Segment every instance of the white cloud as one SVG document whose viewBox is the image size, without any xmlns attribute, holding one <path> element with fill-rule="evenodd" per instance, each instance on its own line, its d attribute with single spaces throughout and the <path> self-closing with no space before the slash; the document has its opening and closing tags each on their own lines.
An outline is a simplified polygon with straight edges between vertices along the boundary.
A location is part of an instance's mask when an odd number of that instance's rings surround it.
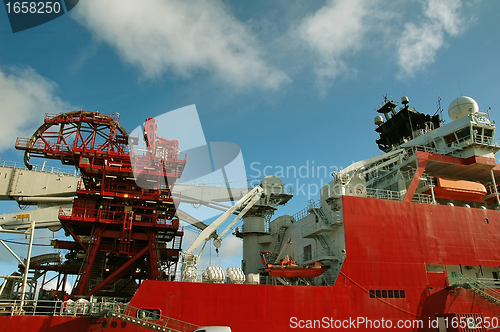
<svg viewBox="0 0 500 332">
<path fill-rule="evenodd" d="M 53 82 L 41 76 L 34 70 L 30 68 L 24 69 L 18 69 L 0 70 L 0 116 L 4 119 L 0 123 L 0 151 L 10 148 L 14 148 L 15 142 L 17 137 L 31 137 L 35 129 L 39 127 L 43 122 L 45 113 L 59 113 L 74 110 L 67 102 L 65 102 L 55 95 L 58 86 Z"/>
<path fill-rule="evenodd" d="M 333 80 L 339 77 L 349 75 L 357 70 L 352 66 L 354 57 L 358 55 L 371 57 L 392 51 L 396 47 L 396 63 L 399 77 L 408 77 L 424 69 L 435 61 L 439 51 L 446 45 L 446 40 L 450 37 L 457 37 L 465 30 L 473 19 L 464 15 L 464 5 L 461 0 L 422 0 L 422 15 L 411 14 L 416 18 L 406 23 L 402 20 L 406 13 L 412 6 L 406 3 L 383 0 L 355 0 L 351 1 L 327 0 L 326 4 L 315 12 L 305 17 L 295 30 L 295 36 L 307 46 L 315 55 L 315 72 L 320 86 L 324 91 Z M 388 56 L 389 61 L 393 60 L 392 56 Z"/>
<path fill-rule="evenodd" d="M 291 80 L 287 75 L 266 62 L 258 42 L 245 26 L 230 13 L 221 1 L 207 1 L 199 0 L 175 1 L 90 0 L 80 3 L 74 13 L 74 17 L 91 31 L 99 39 L 113 46 L 118 52 L 123 61 L 139 68 L 146 78 L 156 78 L 171 72 L 186 78 L 200 70 L 211 72 L 218 78 L 237 87 L 241 87 L 254 85 L 264 88 L 276 88 Z"/>
<path fill-rule="evenodd" d="M 425 3 L 424 10 L 424 18 L 418 25 L 410 22 L 406 23 L 398 43 L 398 64 L 400 68 L 399 77 L 410 76 L 423 69 L 435 61 L 438 51 L 445 45 L 445 35 L 455 36 L 459 35 L 466 27 L 465 19 L 461 15 L 460 11 L 462 4 L 460 0 L 429 0 Z"/>
<path fill-rule="evenodd" d="M 462 6 L 461 0 L 428 0 L 425 10 L 424 14 L 430 19 L 440 24 L 443 30 L 444 30 L 453 36 L 458 35 L 464 27 L 464 19 L 460 15 L 460 10 Z"/>
<path fill-rule="evenodd" d="M 352 54 L 361 49 L 364 36 L 367 30 L 367 25 L 365 19 L 370 11 L 367 1 L 363 0 L 343 1 L 329 0 L 325 5 L 313 14 L 308 16 L 302 21 L 297 30 L 298 36 L 305 41 L 309 46 L 319 57 L 319 62 L 315 69 L 319 81 L 322 85 L 335 78 L 340 74 L 345 73 L 347 69 L 346 58 L 349 54 Z"/>
</svg>

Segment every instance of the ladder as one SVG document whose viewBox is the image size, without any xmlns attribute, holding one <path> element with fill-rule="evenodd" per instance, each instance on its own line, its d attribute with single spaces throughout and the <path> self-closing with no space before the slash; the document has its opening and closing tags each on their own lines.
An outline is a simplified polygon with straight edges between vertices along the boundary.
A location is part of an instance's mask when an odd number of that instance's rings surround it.
<svg viewBox="0 0 500 332">
<path fill-rule="evenodd" d="M 130 252 L 130 245 L 132 230 L 133 223 L 133 219 L 134 215 L 132 211 L 126 211 L 125 214 L 123 223 L 122 228 L 120 246 L 119 252 L 122 254 L 129 254 Z"/>
</svg>

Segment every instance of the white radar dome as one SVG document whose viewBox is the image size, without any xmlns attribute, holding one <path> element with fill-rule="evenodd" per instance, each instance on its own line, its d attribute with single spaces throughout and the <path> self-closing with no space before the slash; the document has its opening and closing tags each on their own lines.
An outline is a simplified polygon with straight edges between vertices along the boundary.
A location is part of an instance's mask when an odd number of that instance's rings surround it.
<svg viewBox="0 0 500 332">
<path fill-rule="evenodd" d="M 379 126 L 383 124 L 384 122 L 384 120 L 382 116 L 380 115 L 379 115 L 375 117 L 374 121 L 375 125 Z"/>
<path fill-rule="evenodd" d="M 457 98 L 451 102 L 448 109 L 448 113 L 450 117 L 453 121 L 467 115 L 479 112 L 479 108 L 477 103 L 472 97 L 462 96 Z"/>
<path fill-rule="evenodd" d="M 283 184 L 283 183 L 280 178 L 274 175 L 268 175 L 262 180 L 261 185 L 263 187 L 282 186 Z"/>
<path fill-rule="evenodd" d="M 280 178 L 274 175 L 268 175 L 262 180 L 261 185 L 264 190 L 265 194 L 282 194 L 284 189 L 284 185 Z"/>
</svg>

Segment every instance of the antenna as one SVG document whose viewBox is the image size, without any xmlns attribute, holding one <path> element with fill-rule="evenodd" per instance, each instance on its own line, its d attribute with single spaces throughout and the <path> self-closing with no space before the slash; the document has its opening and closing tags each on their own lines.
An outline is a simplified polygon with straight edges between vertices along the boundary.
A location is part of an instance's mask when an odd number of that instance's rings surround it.
<svg viewBox="0 0 500 332">
<path fill-rule="evenodd" d="M 434 114 L 435 115 L 439 113 L 440 123 L 440 125 L 444 125 L 445 121 L 443 117 L 443 110 L 441 106 L 441 100 L 442 100 L 440 96 L 438 96 L 437 105 L 438 108 Z"/>
<path fill-rule="evenodd" d="M 492 107 L 488 107 L 487 112 L 488 117 L 491 123 L 492 122 L 494 125 L 495 123 L 495 121 L 492 121 L 491 118 L 490 114 L 491 108 Z"/>
<path fill-rule="evenodd" d="M 463 96 L 459 80 L 457 73 L 455 73 L 456 78 L 460 93 L 461 96 Z"/>
</svg>

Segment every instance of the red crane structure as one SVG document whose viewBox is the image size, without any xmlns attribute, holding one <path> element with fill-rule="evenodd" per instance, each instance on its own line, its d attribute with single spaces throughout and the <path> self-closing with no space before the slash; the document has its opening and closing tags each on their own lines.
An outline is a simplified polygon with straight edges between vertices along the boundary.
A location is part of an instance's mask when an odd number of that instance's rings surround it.
<svg viewBox="0 0 500 332">
<path fill-rule="evenodd" d="M 59 219 L 67 235 L 71 235 L 74 241 L 52 241 L 56 248 L 70 250 L 68 264 L 61 266 L 65 273 L 78 275 L 72 295 L 108 295 L 130 297 L 138 287 L 139 280 L 174 280 L 183 235 L 176 213 L 175 201 L 171 194 L 171 189 L 176 179 L 181 176 L 186 164 L 186 155 L 179 152 L 177 140 L 168 140 L 157 135 L 157 125 L 155 119 L 147 119 L 144 128 L 144 148 L 139 148 L 139 137 L 131 137 L 119 123 L 119 116 L 80 110 L 56 115 L 46 115 L 43 125 L 28 139 L 17 139 L 15 148 L 25 151 L 24 162 L 30 170 L 30 156 L 61 160 L 63 164 L 77 166 L 82 176 L 78 185 L 77 194 L 72 208 L 60 208 Z"/>
</svg>

